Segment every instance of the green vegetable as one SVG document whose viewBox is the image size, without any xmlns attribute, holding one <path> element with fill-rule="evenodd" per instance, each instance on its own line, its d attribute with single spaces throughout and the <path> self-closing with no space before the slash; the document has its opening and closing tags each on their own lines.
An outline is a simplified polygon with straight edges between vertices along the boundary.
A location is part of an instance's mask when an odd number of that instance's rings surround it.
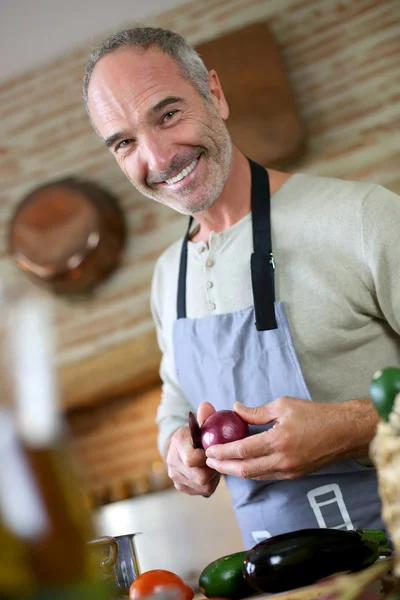
<svg viewBox="0 0 400 600">
<path fill-rule="evenodd" d="M 202 572 L 199 579 L 199 583 L 200 591 L 208 598 L 214 597 L 238 600 L 256 594 L 255 590 L 246 582 L 243 576 L 243 570 L 244 560 L 248 552 L 244 551 L 221 557 L 209 564 Z"/>
<path fill-rule="evenodd" d="M 258 544 L 249 550 L 243 568 L 243 573 L 246 580 L 256 591 L 274 594 L 305 586 L 311 585 L 321 579 L 343 571 L 358 571 L 372 564 L 382 554 L 381 549 L 386 555 L 388 550 L 386 536 L 379 530 L 369 530 L 365 532 L 361 530 L 348 531 L 331 529 L 319 529 L 315 528 L 296 531 L 272 537 Z"/>
<path fill-rule="evenodd" d="M 374 374 L 370 387 L 370 394 L 376 409 L 383 420 L 388 421 L 389 416 L 393 408 L 396 395 L 400 392 L 400 368 L 396 367 L 389 367 L 379 371 Z"/>
<path fill-rule="evenodd" d="M 357 528 L 353 531 L 356 531 L 360 535 L 361 535 L 364 540 L 370 539 L 374 543 L 378 544 L 380 556 L 386 555 L 391 555 L 391 552 L 386 534 L 383 530 L 377 530 L 363 529 Z"/>
</svg>

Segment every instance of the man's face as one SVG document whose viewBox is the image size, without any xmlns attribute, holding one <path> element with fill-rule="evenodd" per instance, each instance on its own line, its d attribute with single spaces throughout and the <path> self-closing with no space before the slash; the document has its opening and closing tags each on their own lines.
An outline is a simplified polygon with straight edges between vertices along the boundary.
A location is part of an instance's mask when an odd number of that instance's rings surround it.
<svg viewBox="0 0 400 600">
<path fill-rule="evenodd" d="M 220 195 L 228 175 L 232 156 L 232 144 L 223 120 L 228 117 L 228 109 L 217 77 L 211 72 L 209 79 L 212 101 L 208 103 L 190 82 L 183 78 L 176 63 L 166 54 L 152 48 L 144 52 L 124 48 L 102 58 L 94 68 L 88 91 L 88 102 L 92 121 L 126 175 L 135 187 L 143 194 L 184 214 L 193 214 L 201 212 L 210 207 Z"/>
</svg>

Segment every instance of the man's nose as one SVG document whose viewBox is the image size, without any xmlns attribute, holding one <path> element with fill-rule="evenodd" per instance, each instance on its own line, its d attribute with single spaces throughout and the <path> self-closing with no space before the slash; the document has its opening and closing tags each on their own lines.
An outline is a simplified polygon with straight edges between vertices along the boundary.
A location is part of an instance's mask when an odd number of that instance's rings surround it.
<svg viewBox="0 0 400 600">
<path fill-rule="evenodd" d="M 147 136 L 142 141 L 142 155 L 147 164 L 147 170 L 151 173 L 155 173 L 168 170 L 175 152 L 172 147 L 163 136 L 156 133 Z"/>
</svg>

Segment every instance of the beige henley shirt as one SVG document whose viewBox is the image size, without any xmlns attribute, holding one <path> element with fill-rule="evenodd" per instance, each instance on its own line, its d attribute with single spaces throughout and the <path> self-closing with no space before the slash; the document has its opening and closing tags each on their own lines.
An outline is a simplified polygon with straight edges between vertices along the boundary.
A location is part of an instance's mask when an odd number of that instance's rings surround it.
<svg viewBox="0 0 400 600">
<path fill-rule="evenodd" d="M 379 368 L 400 365 L 400 197 L 378 185 L 299 174 L 295 174 L 271 198 L 272 243 L 276 266 L 275 276 L 276 300 L 284 302 L 294 344 L 306 383 L 314 401 L 334 403 L 367 396 L 372 376 Z M 237 311 L 253 304 L 250 267 L 250 256 L 252 252 L 252 218 L 250 214 L 222 233 L 211 233 L 209 242 L 189 243 L 187 275 L 187 317 L 198 318 Z M 160 372 L 163 383 L 161 403 L 158 410 L 159 446 L 161 452 L 168 436 L 176 429 L 187 422 L 190 405 L 180 389 L 174 366 L 172 330 L 175 318 L 179 261 L 182 239 L 166 249 L 157 262 L 152 283 L 151 304 L 162 356 Z M 203 399 L 212 403 L 212 398 Z"/>
</svg>

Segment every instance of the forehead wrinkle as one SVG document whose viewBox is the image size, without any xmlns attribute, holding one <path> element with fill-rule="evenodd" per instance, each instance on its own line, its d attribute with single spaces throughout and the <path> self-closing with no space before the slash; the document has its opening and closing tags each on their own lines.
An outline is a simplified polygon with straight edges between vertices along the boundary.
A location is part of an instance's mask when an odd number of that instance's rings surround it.
<svg viewBox="0 0 400 600">
<path fill-rule="evenodd" d="M 158 83 L 154 83 L 147 88 L 143 94 L 142 98 L 140 98 L 136 106 L 132 107 L 132 111 L 138 113 L 145 104 L 145 107 L 147 103 L 150 104 L 151 98 L 158 92 L 157 88 L 159 87 Z M 129 106 L 137 100 L 137 98 L 132 97 L 128 103 Z M 150 110 L 146 111 L 146 117 L 149 111 Z"/>
<path fill-rule="evenodd" d="M 141 123 L 151 120 L 154 116 L 152 112 L 152 107 L 158 102 L 150 103 L 150 99 L 158 92 L 151 89 L 146 91 L 146 95 L 142 98 L 138 104 L 135 103 L 136 98 L 131 98 L 125 108 L 125 103 L 118 103 L 117 109 L 118 115 L 113 114 L 113 108 L 105 101 L 103 115 L 105 127 L 110 126 L 109 134 L 105 138 L 106 140 L 113 137 L 114 133 L 118 135 L 117 139 L 130 136 L 135 137 L 140 129 Z M 140 115 L 140 108 L 148 103 L 150 104 L 142 118 Z M 124 122 L 123 127 L 119 121 L 120 117 Z M 111 146 L 113 142 L 106 145 Z M 155 84 L 152 88 L 157 88 Z M 134 105 L 131 110 L 132 102 Z"/>
<path fill-rule="evenodd" d="M 180 81 L 186 81 L 176 63 L 167 58 L 168 66 L 167 74 L 165 60 L 160 64 L 150 65 L 150 68 L 137 69 L 135 65 L 119 63 L 122 68 L 117 79 L 113 76 L 116 71 L 112 69 L 114 58 L 124 57 L 117 52 L 118 56 L 106 57 L 99 63 L 94 71 L 90 85 L 91 98 L 94 108 L 103 123 L 102 130 L 104 139 L 115 132 L 139 127 L 141 123 L 149 122 L 155 116 L 151 114 L 151 108 L 161 100 L 170 95 L 183 95 L 171 86 L 171 77 L 177 76 Z M 103 130 L 104 125 L 108 131 Z"/>
</svg>

